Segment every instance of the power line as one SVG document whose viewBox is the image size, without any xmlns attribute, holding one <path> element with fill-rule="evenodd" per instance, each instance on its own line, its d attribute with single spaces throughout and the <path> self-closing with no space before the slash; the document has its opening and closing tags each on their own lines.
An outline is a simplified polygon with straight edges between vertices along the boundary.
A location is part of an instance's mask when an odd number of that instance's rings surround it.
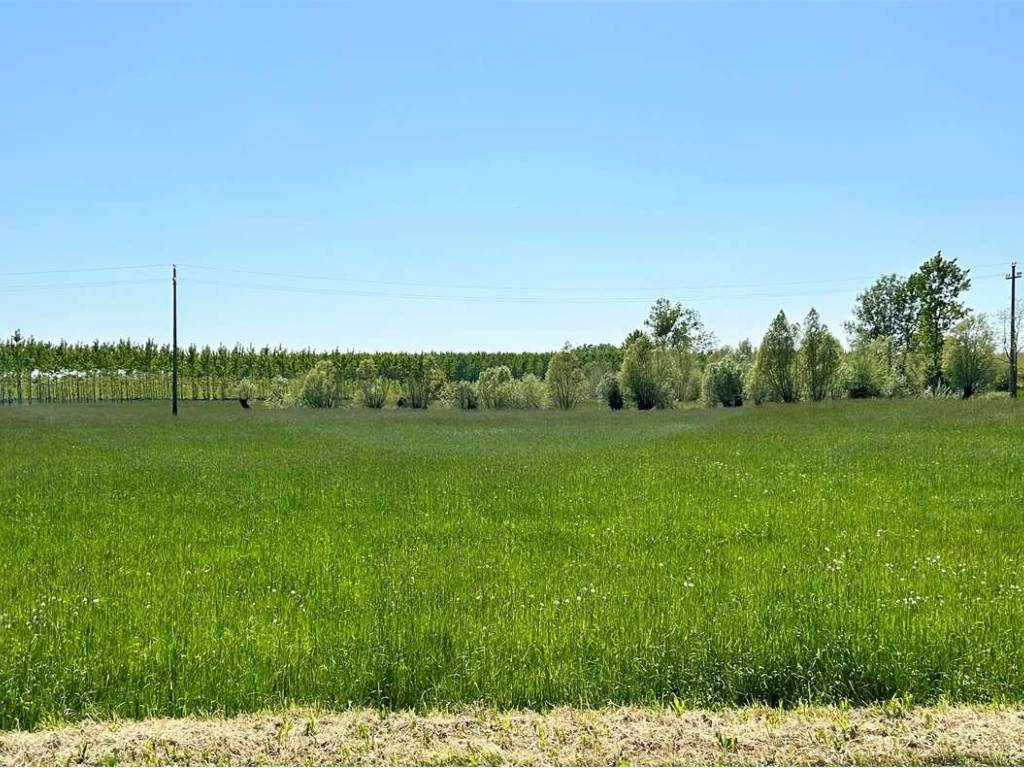
<svg viewBox="0 0 1024 768">
<path fill-rule="evenodd" d="M 446 302 L 522 303 L 650 303 L 657 299 L 655 295 L 629 297 L 617 296 L 563 296 L 559 297 L 543 296 L 501 296 L 450 294 L 399 293 L 342 289 L 304 287 L 196 279 L 178 279 L 193 285 L 204 285 L 244 289 L 313 295 L 361 297 Z M 724 294 L 715 296 L 673 296 L 678 300 L 698 303 L 702 301 L 755 299 L 842 293 L 848 293 L 849 289 L 839 288 L 798 291 L 761 293 Z"/>
<path fill-rule="evenodd" d="M 163 279 L 139 279 L 135 280 L 121 280 L 86 282 L 39 284 L 29 284 L 0 286 L 0 293 L 22 293 L 38 291 L 91 288 L 98 288 L 122 286 L 129 286 L 164 283 Z"/>
<path fill-rule="evenodd" d="M 486 291 L 530 291 L 541 293 L 552 291 L 651 291 L 647 296 L 552 296 L 494 295 L 436 293 L 427 294 L 336 288 L 319 288 L 260 283 L 259 284 L 186 278 L 187 283 L 254 290 L 314 295 L 330 295 L 405 300 L 498 303 L 556 303 L 579 304 L 606 303 L 650 303 L 659 295 L 674 294 L 676 300 L 698 303 L 706 301 L 782 298 L 811 295 L 849 293 L 850 288 L 819 288 L 804 290 L 711 294 L 699 292 L 779 288 L 818 285 L 822 286 L 858 282 L 871 278 L 852 278 L 740 284 L 591 288 L 425 283 L 361 279 L 322 275 L 301 274 L 183 264 L 191 269 L 292 279 L 388 286 L 430 288 L 448 290 L 472 289 Z M 117 287 L 163 283 L 161 278 L 134 279 L 57 283 L 29 283 L 5 286 L 0 283 L 0 292 L 13 294 L 39 291 Z M 69 269 L 0 273 L 0 276 L 61 274 L 166 268 L 167 264 L 142 264 L 136 265 L 88 267 Z M 971 276 L 975 279 L 1001 278 L 1005 275 L 1001 272 Z M 680 291 L 697 291 L 691 295 L 675 294 Z"/>
<path fill-rule="evenodd" d="M 183 263 L 179 266 L 207 271 L 323 282 L 337 282 L 387 286 L 455 290 L 463 289 L 505 291 L 515 290 L 540 292 L 555 291 L 668 291 L 691 290 L 715 290 L 745 288 L 755 288 L 859 282 L 873 278 L 869 276 L 857 277 L 741 284 L 692 284 L 685 286 L 665 285 L 593 287 L 573 286 L 544 286 L 417 282 L 368 279 L 322 274 L 306 274 L 222 267 Z"/>
<path fill-rule="evenodd" d="M 179 262 L 179 266 L 205 271 L 322 282 L 352 283 L 370 285 L 451 290 L 514 291 L 544 292 L 555 291 L 584 292 L 593 291 L 627 292 L 636 291 L 692 291 L 773 288 L 792 286 L 831 285 L 854 283 L 877 279 L 878 275 L 866 275 L 854 277 L 750 283 L 667 285 L 588 287 L 579 285 L 571 286 L 502 285 L 469 283 L 444 283 L 372 279 L 324 274 L 298 273 L 215 266 Z M 977 265 L 973 268 L 980 268 L 998 265 L 993 263 Z"/>
<path fill-rule="evenodd" d="M 105 266 L 61 269 L 28 271 L 16 271 L 0 272 L 0 276 L 24 276 L 81 273 L 111 271 L 120 271 L 137 270 L 159 268 L 165 268 L 169 265 L 160 263 L 162 264 L 146 264 L 114 266 Z"/>
</svg>

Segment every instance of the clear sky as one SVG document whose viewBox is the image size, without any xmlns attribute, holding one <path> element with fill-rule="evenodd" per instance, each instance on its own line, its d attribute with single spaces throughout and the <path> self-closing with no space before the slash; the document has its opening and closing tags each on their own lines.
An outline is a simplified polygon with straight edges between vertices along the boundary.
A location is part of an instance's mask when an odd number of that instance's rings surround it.
<svg viewBox="0 0 1024 768">
<path fill-rule="evenodd" d="M 1007 303 L 1006 263 L 1024 253 L 1024 5 L 928 4 L 419 4 L 0 4 L 0 335 L 18 328 L 42 338 L 169 338 L 169 269 L 24 275 L 19 272 L 179 262 L 182 341 L 367 349 L 549 349 L 564 342 L 620 342 L 661 294 L 695 306 L 723 342 L 759 337 L 778 308 L 799 319 L 813 304 L 838 332 L 859 289 L 883 272 L 907 273 L 940 248 L 979 275 L 968 303 L 989 312 Z M 214 271 L 185 264 L 318 278 Z M 101 282 L 81 288 L 19 288 Z"/>
</svg>

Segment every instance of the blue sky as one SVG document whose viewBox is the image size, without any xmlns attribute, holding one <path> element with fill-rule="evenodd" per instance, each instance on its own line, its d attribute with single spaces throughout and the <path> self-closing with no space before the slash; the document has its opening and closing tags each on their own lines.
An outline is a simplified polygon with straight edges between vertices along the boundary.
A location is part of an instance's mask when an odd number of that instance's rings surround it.
<svg viewBox="0 0 1024 768">
<path fill-rule="evenodd" d="M 882 4 L 422 4 L 0 5 L 0 334 L 19 328 L 43 338 L 168 338 L 169 288 L 166 268 L 23 276 L 14 272 L 168 263 L 311 276 L 316 279 L 181 267 L 181 341 L 375 349 L 548 349 L 564 342 L 617 342 L 641 323 L 651 300 L 662 294 L 696 307 L 723 342 L 759 337 L 778 308 L 799 319 L 812 305 L 838 331 L 857 292 L 882 272 L 908 273 L 938 249 L 974 268 L 973 308 L 995 312 L 1007 302 L 1006 263 L 1024 250 L 1024 5 Z M 82 288 L 16 288 L 102 282 Z"/>
</svg>

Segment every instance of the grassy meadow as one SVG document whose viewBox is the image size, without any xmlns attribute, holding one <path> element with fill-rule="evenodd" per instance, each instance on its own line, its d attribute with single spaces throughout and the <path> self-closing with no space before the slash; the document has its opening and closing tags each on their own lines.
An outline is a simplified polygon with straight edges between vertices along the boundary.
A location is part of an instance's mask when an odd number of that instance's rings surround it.
<svg viewBox="0 0 1024 768">
<path fill-rule="evenodd" d="M 1024 410 L 1009 401 L 916 400 L 657 412 L 243 411 L 234 404 L 185 404 L 174 422 L 165 404 L 0 407 L 0 728 L 30 727 L 65 719 L 246 711 L 295 703 L 321 706 L 434 707 L 479 702 L 504 707 L 670 703 L 702 705 L 907 701 L 1024 702 Z"/>
</svg>

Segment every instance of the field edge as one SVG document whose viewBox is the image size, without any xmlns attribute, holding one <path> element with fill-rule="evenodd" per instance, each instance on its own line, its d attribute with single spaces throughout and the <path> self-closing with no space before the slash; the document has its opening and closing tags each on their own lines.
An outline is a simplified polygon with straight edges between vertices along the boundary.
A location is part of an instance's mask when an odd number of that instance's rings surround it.
<svg viewBox="0 0 1024 768">
<path fill-rule="evenodd" d="M 882 764 L 891 765 L 1024 764 L 1024 706 L 965 706 L 907 707 L 897 700 L 874 708 L 811 707 L 786 710 L 758 707 L 706 710 L 624 707 L 597 709 L 558 708 L 545 712 L 475 708 L 445 711 L 387 713 L 364 708 L 338 712 L 301 708 L 224 717 L 195 717 L 172 719 L 89 721 L 35 731 L 0 731 L 0 765 L 222 765 L 410 765 L 631 765 Z"/>
</svg>

